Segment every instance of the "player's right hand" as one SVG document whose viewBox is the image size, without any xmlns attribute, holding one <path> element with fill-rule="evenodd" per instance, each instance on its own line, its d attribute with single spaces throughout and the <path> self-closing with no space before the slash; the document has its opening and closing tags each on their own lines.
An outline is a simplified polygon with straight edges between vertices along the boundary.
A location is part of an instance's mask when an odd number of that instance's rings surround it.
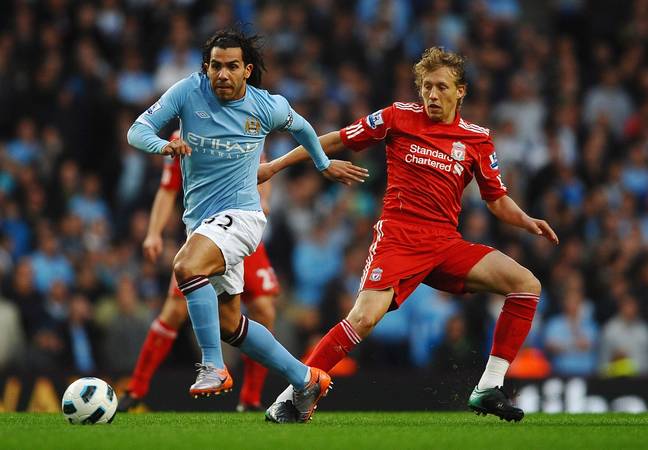
<svg viewBox="0 0 648 450">
<path fill-rule="evenodd" d="M 144 256 L 151 262 L 155 262 L 159 256 L 162 252 L 163 248 L 163 240 L 161 235 L 147 235 L 142 245 Z"/>
<path fill-rule="evenodd" d="M 266 163 L 260 163 L 257 173 L 257 184 L 262 184 L 271 179 L 276 173 L 272 167 L 272 162 Z"/>
<path fill-rule="evenodd" d="M 332 160 L 328 168 L 322 171 L 322 173 L 327 179 L 339 182 L 346 185 L 350 185 L 355 182 L 360 183 L 364 183 L 365 179 L 369 176 L 368 170 L 362 167 L 356 166 L 349 161 L 336 160 Z"/>
<path fill-rule="evenodd" d="M 191 155 L 192 151 L 191 147 L 183 140 L 179 138 L 169 142 L 162 150 L 161 154 L 173 156 Z"/>
</svg>

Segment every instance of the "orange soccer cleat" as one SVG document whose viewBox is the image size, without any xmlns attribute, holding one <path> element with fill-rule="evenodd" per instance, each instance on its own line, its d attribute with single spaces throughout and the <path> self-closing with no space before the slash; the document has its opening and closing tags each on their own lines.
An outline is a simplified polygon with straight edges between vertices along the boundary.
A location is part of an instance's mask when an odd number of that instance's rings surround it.
<svg viewBox="0 0 648 450">
<path fill-rule="evenodd" d="M 311 419 L 318 402 L 322 397 L 326 396 L 332 384 L 330 376 L 324 371 L 314 367 L 310 367 L 310 381 L 302 390 L 294 390 L 293 395 L 293 404 L 297 412 L 297 422 L 306 422 Z"/>
<path fill-rule="evenodd" d="M 226 367 L 221 369 L 211 366 L 205 365 L 198 363 L 196 365 L 198 373 L 196 381 L 190 388 L 189 392 L 194 398 L 198 398 L 200 396 L 208 397 L 212 395 L 219 395 L 231 391 L 233 386 L 233 380 Z"/>
</svg>

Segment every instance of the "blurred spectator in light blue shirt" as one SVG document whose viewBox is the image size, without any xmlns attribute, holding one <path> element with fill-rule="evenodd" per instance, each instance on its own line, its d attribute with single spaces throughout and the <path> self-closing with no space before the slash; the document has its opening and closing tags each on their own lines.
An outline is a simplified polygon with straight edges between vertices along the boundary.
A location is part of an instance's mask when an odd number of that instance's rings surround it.
<svg viewBox="0 0 648 450">
<path fill-rule="evenodd" d="M 72 284 L 74 280 L 74 272 L 72 267 L 68 260 L 59 250 L 59 244 L 52 232 L 42 230 L 39 240 L 39 246 L 37 251 L 31 255 L 31 263 L 33 270 L 34 282 L 39 292 L 44 293 L 48 292 L 53 283 L 60 280 L 68 286 Z"/>
<path fill-rule="evenodd" d="M 581 290 L 577 289 L 571 289 L 564 295 L 562 304 L 563 312 L 548 320 L 545 332 L 545 348 L 550 356 L 554 372 L 559 375 L 574 376 L 585 376 L 593 374 L 596 370 L 597 362 L 596 348 L 598 337 L 598 327 L 592 317 L 591 308 L 586 305 Z"/>
<path fill-rule="evenodd" d="M 37 138 L 37 130 L 34 121 L 30 118 L 24 118 L 19 121 L 16 130 L 16 138 L 7 144 L 7 156 L 13 161 L 21 165 L 28 165 L 40 159 L 41 155 L 41 146 Z"/>
<path fill-rule="evenodd" d="M 85 225 L 89 225 L 94 222 L 99 221 L 109 221 L 109 210 L 105 201 L 101 196 L 101 187 L 99 178 L 95 175 L 91 174 L 85 177 L 83 181 L 82 193 L 78 194 L 71 198 L 68 205 L 70 213 L 79 217 L 83 220 Z"/>
<path fill-rule="evenodd" d="M 120 100 L 128 105 L 141 106 L 151 103 L 153 98 L 156 94 L 155 90 L 153 77 L 147 72 L 143 70 L 141 57 L 137 50 L 133 49 L 127 49 L 124 54 L 123 59 L 123 69 L 119 74 L 117 79 L 118 95 Z"/>
<path fill-rule="evenodd" d="M 327 221 L 319 221 L 315 225 L 310 236 L 298 242 L 293 252 L 293 264 L 295 275 L 295 294 L 299 303 L 304 306 L 317 307 L 321 301 L 324 288 L 328 282 L 338 274 L 343 260 L 343 249 L 347 235 L 340 230 L 330 229 Z"/>
</svg>

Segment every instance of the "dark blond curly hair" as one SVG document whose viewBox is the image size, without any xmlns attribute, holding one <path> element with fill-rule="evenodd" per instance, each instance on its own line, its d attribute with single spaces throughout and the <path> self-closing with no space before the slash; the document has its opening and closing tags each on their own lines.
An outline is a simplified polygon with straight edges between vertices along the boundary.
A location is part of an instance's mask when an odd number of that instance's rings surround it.
<svg viewBox="0 0 648 450">
<path fill-rule="evenodd" d="M 466 85 L 465 72 L 465 58 L 459 54 L 445 51 L 443 47 L 432 47 L 425 50 L 420 60 L 413 66 L 413 70 L 415 77 L 415 82 L 418 89 L 421 89 L 422 80 L 425 75 L 442 67 L 447 67 L 451 70 L 455 77 L 455 81 L 456 85 Z"/>
</svg>

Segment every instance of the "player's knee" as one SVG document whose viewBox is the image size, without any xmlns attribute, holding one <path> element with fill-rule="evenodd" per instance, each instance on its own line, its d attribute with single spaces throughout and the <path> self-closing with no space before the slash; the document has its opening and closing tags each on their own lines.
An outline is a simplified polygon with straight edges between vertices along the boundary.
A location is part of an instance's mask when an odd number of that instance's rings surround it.
<svg viewBox="0 0 648 450">
<path fill-rule="evenodd" d="M 376 325 L 380 319 L 369 314 L 363 311 L 353 311 L 348 315 L 347 320 L 358 334 L 360 337 L 364 338 L 368 336 Z"/>
<path fill-rule="evenodd" d="M 174 261 L 173 268 L 174 274 L 179 283 L 181 283 L 186 280 L 194 276 L 199 275 L 205 275 L 200 273 L 199 272 L 199 267 L 191 263 L 191 260 L 180 253 L 176 257 Z"/>
<path fill-rule="evenodd" d="M 525 267 L 521 275 L 515 282 L 513 286 L 511 286 L 511 292 L 518 292 L 531 293 L 536 295 L 540 295 L 541 291 L 541 284 L 539 280 L 527 269 Z"/>
</svg>

